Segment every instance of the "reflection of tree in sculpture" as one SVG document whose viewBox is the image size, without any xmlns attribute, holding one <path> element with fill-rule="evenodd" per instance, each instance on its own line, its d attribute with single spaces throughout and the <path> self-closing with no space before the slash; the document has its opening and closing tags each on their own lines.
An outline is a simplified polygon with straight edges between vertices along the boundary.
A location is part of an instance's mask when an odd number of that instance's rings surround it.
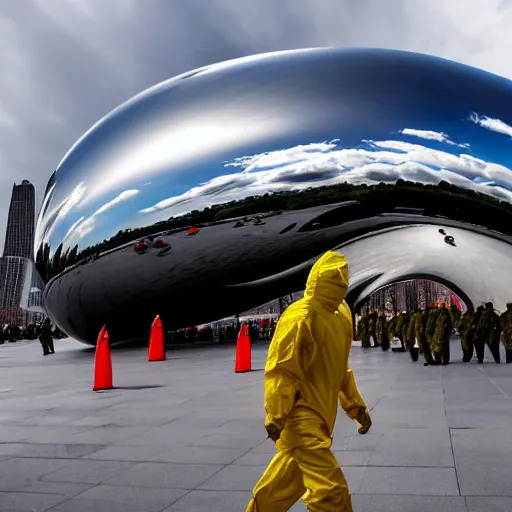
<svg viewBox="0 0 512 512">
<path fill-rule="evenodd" d="M 78 252 L 78 246 L 63 251 L 62 243 L 50 259 L 49 253 L 50 249 L 48 243 L 39 249 L 36 260 L 38 271 L 45 282 L 57 275 L 66 268 L 102 253 L 157 233 L 167 235 L 183 231 L 192 226 L 199 227 L 224 223 L 234 218 L 250 216 L 266 212 L 270 215 L 288 210 L 298 210 L 332 204 L 345 201 L 358 201 L 354 205 L 345 207 L 343 221 L 349 221 L 393 211 L 395 207 L 416 208 L 424 208 L 423 215 L 436 215 L 482 226 L 512 235 L 512 205 L 498 200 L 493 197 L 443 182 L 438 185 L 427 185 L 399 180 L 394 185 L 381 183 L 373 186 L 344 184 L 314 188 L 299 191 L 268 193 L 264 195 L 207 207 L 201 211 L 194 210 L 187 214 L 140 228 L 121 230 L 111 238 Z"/>
</svg>

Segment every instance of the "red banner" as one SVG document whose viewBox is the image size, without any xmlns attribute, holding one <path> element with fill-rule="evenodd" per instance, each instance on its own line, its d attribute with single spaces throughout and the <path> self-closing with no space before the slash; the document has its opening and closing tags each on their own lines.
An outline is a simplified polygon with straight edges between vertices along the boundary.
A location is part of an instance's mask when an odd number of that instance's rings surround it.
<svg viewBox="0 0 512 512">
<path fill-rule="evenodd" d="M 460 310 L 461 309 L 461 305 L 457 297 L 452 292 L 452 301 L 455 306 Z"/>
</svg>

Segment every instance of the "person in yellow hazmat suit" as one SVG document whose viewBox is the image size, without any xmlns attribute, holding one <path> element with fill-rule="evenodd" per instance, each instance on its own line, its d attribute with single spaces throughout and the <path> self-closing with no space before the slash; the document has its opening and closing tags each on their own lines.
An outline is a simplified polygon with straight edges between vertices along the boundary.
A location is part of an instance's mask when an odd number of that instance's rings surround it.
<svg viewBox="0 0 512 512">
<path fill-rule="evenodd" d="M 265 427 L 269 436 L 276 444 L 277 452 L 253 491 L 253 497 L 247 508 L 247 512 L 286 512 L 301 498 L 311 512 L 352 512 L 351 498 L 345 477 L 331 450 L 333 432 L 339 403 L 349 417 L 359 423 L 359 434 L 366 434 L 372 425 L 369 410 L 357 387 L 353 372 L 347 367 L 353 336 L 352 313 L 344 299 L 348 285 L 348 263 L 342 255 L 329 251 L 316 261 L 308 277 L 304 298 L 292 304 L 285 310 L 278 323 L 270 346 L 265 369 L 264 383 Z"/>
</svg>

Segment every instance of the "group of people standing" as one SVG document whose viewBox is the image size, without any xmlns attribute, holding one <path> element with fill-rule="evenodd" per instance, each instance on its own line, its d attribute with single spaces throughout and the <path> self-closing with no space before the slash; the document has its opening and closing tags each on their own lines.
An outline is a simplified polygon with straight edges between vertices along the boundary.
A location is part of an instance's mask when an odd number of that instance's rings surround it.
<svg viewBox="0 0 512 512">
<path fill-rule="evenodd" d="M 393 340 L 399 340 L 400 347 L 392 349 L 399 351 L 410 351 L 414 362 L 418 358 L 413 356 L 418 352 L 423 354 L 427 365 L 448 364 L 450 359 L 450 349 L 449 340 L 455 324 L 460 320 L 460 311 L 456 308 L 441 303 L 435 306 L 430 306 L 423 310 L 418 310 L 411 315 L 407 311 L 403 311 L 388 319 L 383 312 L 374 311 L 361 317 L 357 325 L 356 338 L 361 340 L 363 347 L 379 346 L 384 350 L 388 350 Z"/>
<path fill-rule="evenodd" d="M 480 306 L 474 311 L 465 313 L 461 320 L 459 329 L 463 354 L 463 362 L 470 362 L 475 351 L 479 364 L 483 363 L 485 350 L 485 346 L 488 346 L 496 363 L 501 363 L 500 350 L 500 340 L 503 333 L 503 342 L 506 353 L 506 364 L 512 363 L 512 303 L 508 303 L 506 311 L 499 316 L 494 310 L 492 302 L 487 302 L 484 306 Z"/>
<path fill-rule="evenodd" d="M 422 353 L 425 359 L 425 365 L 448 364 L 450 360 L 450 337 L 456 329 L 460 334 L 464 362 L 470 362 L 475 352 L 479 364 L 483 363 L 485 355 L 485 346 L 487 345 L 496 363 L 500 363 L 500 341 L 503 333 L 503 342 L 506 352 L 506 363 L 512 363 L 512 303 L 507 304 L 507 310 L 500 316 L 495 311 L 491 301 L 473 311 L 469 311 L 462 315 L 459 309 L 453 305 L 440 304 L 417 311 L 411 315 L 405 310 L 388 319 L 383 312 L 373 311 L 362 316 L 357 324 L 356 339 L 361 340 L 363 347 L 379 346 L 384 350 L 388 350 L 393 340 L 399 340 L 400 346 L 392 350 L 410 352 L 414 362 L 416 352 Z"/>
</svg>

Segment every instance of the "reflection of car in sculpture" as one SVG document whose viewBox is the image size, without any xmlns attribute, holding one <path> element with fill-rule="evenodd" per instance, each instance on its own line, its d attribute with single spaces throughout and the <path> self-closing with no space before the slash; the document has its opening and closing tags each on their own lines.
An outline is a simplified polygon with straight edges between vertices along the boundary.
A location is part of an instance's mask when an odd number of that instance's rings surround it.
<svg viewBox="0 0 512 512">
<path fill-rule="evenodd" d="M 159 313 L 167 330 L 211 322 L 302 288 L 312 263 L 324 250 L 342 247 L 353 272 L 347 301 L 353 306 L 384 285 L 411 277 L 428 277 L 448 285 L 469 305 L 491 299 L 500 311 L 509 298 L 512 225 L 512 162 L 508 130 L 512 125 L 512 88 L 509 80 L 446 60 L 405 52 L 365 49 L 317 49 L 256 56 L 202 68 L 170 80 L 145 91 L 107 115 L 72 147 L 48 182 L 36 232 L 36 263 L 46 284 L 44 299 L 50 316 L 66 333 L 93 344 L 101 327 L 106 322 L 112 341 L 145 336 L 154 317 Z M 136 244 L 153 236 L 168 245 L 137 253 Z M 445 243 L 444 236 L 453 236 L 456 244 Z M 480 263 L 493 259 L 493 269 Z"/>
</svg>

